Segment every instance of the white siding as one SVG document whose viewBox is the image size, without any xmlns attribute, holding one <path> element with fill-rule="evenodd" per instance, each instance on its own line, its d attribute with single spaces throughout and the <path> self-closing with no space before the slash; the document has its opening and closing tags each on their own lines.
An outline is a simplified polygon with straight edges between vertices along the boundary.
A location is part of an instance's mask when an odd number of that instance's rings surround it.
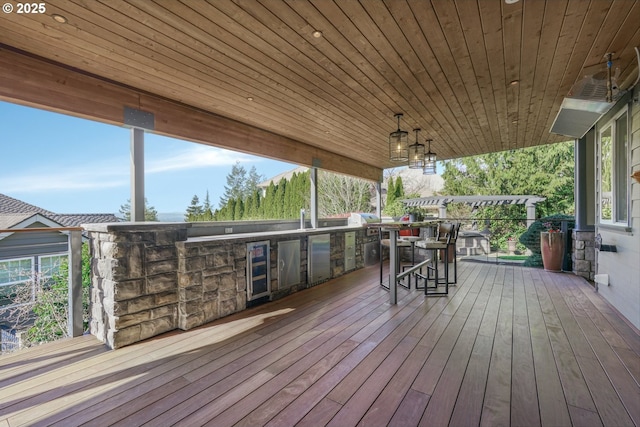
<svg viewBox="0 0 640 427">
<path fill-rule="evenodd" d="M 610 286 L 600 286 L 599 291 L 610 303 L 638 328 L 640 328 L 640 184 L 629 177 L 631 184 L 630 200 L 631 206 L 631 232 L 596 226 L 604 244 L 612 244 L 617 246 L 618 253 L 598 252 L 597 274 L 609 274 Z M 629 164 L 631 173 L 640 169 L 640 107 L 636 102 L 632 107 L 630 116 L 631 130 Z M 599 196 L 595 201 L 599 202 Z"/>
</svg>

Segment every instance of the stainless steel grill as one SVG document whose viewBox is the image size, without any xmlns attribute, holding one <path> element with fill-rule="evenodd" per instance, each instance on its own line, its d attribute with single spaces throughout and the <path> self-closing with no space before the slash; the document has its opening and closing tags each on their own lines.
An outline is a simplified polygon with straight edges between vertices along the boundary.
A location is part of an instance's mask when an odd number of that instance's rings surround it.
<svg viewBox="0 0 640 427">
<path fill-rule="evenodd" d="M 368 223 L 380 223 L 380 218 L 373 214 L 367 213 L 351 213 L 351 215 L 348 219 L 348 226 L 353 227 L 359 227 L 363 226 Z"/>
</svg>

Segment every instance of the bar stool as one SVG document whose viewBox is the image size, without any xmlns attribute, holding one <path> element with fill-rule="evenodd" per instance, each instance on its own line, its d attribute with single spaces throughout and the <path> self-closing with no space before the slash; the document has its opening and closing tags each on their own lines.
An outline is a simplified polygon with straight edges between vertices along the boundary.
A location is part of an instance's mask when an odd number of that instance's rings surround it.
<svg viewBox="0 0 640 427">
<path fill-rule="evenodd" d="M 401 262 L 400 261 L 400 254 L 401 248 L 410 247 L 413 252 L 414 246 L 414 242 L 403 238 L 398 238 L 396 243 L 397 249 L 397 254 L 396 258 L 397 262 L 397 266 L 396 271 L 400 271 Z M 381 239 L 380 242 L 381 246 L 380 255 L 380 284 L 384 289 L 389 289 L 382 281 L 382 268 L 383 254 L 382 247 L 390 248 L 390 243 L 389 239 Z M 401 286 L 410 289 L 411 285 L 411 279 L 408 275 L 408 283 L 398 282 Z M 413 253 L 412 258 L 413 260 Z"/>
<path fill-rule="evenodd" d="M 416 246 L 433 252 L 432 261 L 432 265 L 428 266 L 426 275 L 419 273 L 414 273 L 416 277 L 424 281 L 424 290 L 426 296 L 435 296 L 448 295 L 449 285 L 457 281 L 457 266 L 455 266 L 455 253 L 454 256 L 454 269 L 455 275 L 454 282 L 450 282 L 449 277 L 449 251 L 454 233 L 458 225 L 444 222 L 439 225 L 435 240 L 423 240 L 416 243 Z M 444 266 L 444 282 L 439 278 L 438 258 L 443 258 Z M 439 285 L 445 285 L 445 291 L 438 291 Z M 429 286 L 429 281 L 433 281 L 433 286 Z"/>
</svg>

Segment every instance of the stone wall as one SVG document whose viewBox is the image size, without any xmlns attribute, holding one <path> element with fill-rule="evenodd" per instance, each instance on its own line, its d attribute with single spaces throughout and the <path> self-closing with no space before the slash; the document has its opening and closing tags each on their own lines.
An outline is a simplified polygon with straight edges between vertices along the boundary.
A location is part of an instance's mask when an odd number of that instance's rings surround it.
<svg viewBox="0 0 640 427">
<path fill-rule="evenodd" d="M 91 238 L 92 265 L 91 313 L 90 332 L 111 348 L 118 348 L 176 329 L 187 330 L 247 308 L 246 246 L 248 242 L 270 240 L 272 276 L 272 298 L 278 298 L 310 286 L 307 282 L 306 241 L 308 232 L 301 231 L 257 238 L 250 235 L 238 235 L 227 238 L 187 238 L 188 224 L 165 224 L 142 223 L 85 226 Z M 273 275 L 273 269 L 277 267 L 277 242 L 298 238 L 301 243 L 301 283 L 286 289 L 278 289 L 277 272 Z M 363 268 L 362 244 L 370 239 L 363 229 L 342 229 L 329 232 L 331 249 L 331 278 L 344 274 L 344 231 L 356 231 L 356 268 Z"/>
<path fill-rule="evenodd" d="M 578 231 L 574 230 L 572 233 L 573 242 L 572 265 L 574 274 L 585 278 L 593 282 L 596 269 L 595 260 L 595 248 L 594 244 L 595 238 L 595 232 L 591 231 Z"/>
</svg>

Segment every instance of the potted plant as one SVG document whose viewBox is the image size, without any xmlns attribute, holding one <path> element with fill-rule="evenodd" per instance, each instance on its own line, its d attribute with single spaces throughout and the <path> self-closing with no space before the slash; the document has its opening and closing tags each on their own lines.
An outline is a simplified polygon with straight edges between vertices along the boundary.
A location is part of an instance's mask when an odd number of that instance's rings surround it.
<svg viewBox="0 0 640 427">
<path fill-rule="evenodd" d="M 515 254 L 517 242 L 514 237 L 509 237 L 507 240 L 507 247 L 509 255 L 513 255 Z"/>
<path fill-rule="evenodd" d="M 545 231 L 540 232 L 540 246 L 544 269 L 547 271 L 561 272 L 564 253 L 564 233 L 561 231 L 550 222 L 544 222 Z"/>
</svg>

